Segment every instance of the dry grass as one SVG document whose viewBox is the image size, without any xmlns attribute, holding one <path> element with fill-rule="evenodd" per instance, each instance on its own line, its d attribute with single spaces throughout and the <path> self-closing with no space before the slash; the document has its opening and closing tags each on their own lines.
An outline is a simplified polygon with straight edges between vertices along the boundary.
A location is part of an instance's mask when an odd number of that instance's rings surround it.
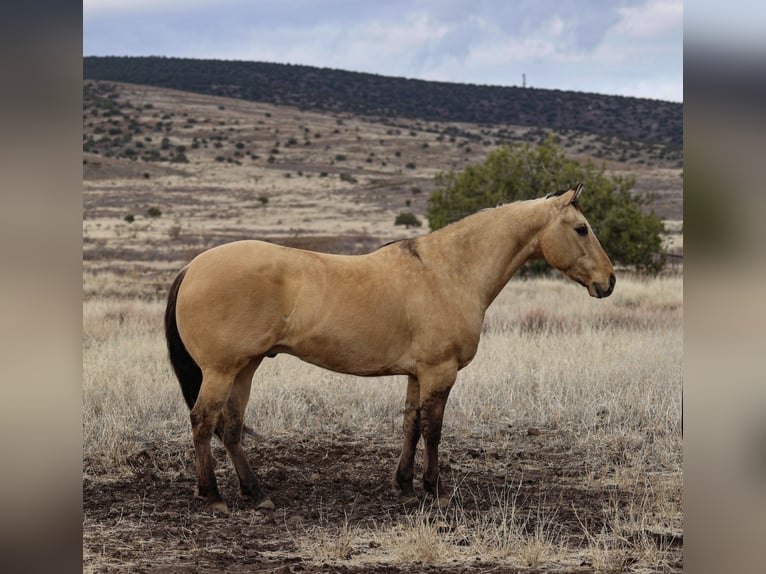
<svg viewBox="0 0 766 574">
<path fill-rule="evenodd" d="M 571 283 L 553 279 L 512 281 L 490 309 L 479 350 L 472 364 L 461 372 L 448 404 L 447 425 L 456 432 L 468 432 L 493 438 L 493 431 L 505 425 L 577 429 L 585 442 L 602 441 L 621 458 L 652 445 L 643 442 L 679 437 L 681 366 L 681 279 L 673 277 L 660 279 L 625 279 L 609 300 L 592 300 Z M 85 451 L 124 453 L 126 441 L 140 441 L 142 436 L 185 431 L 188 417 L 166 357 L 162 328 L 163 302 L 110 298 L 85 301 L 83 315 L 84 342 Z M 248 422 L 263 435 L 290 432 L 297 427 L 319 433 L 363 429 L 371 424 L 398 427 L 405 380 L 401 377 L 359 378 L 321 370 L 285 354 L 264 362 L 257 373 L 248 410 Z M 535 316 L 535 328 L 529 328 L 529 315 Z"/>
<path fill-rule="evenodd" d="M 496 460 L 510 457 L 515 435 L 540 432 L 549 448 L 560 444 L 573 453 L 593 489 L 622 493 L 620 500 L 604 499 L 601 515 L 578 516 L 580 534 L 562 532 L 559 513 L 573 511 L 555 500 L 519 501 L 519 482 L 493 491 L 473 490 L 453 473 L 453 502 L 445 512 L 425 502 L 399 519 L 370 525 L 361 514 L 347 516 L 343 521 L 288 525 L 298 555 L 313 563 L 446 564 L 489 559 L 521 568 L 589 564 L 596 572 L 617 572 L 629 568 L 666 568 L 672 561 L 674 542 L 682 533 L 680 419 L 682 284 L 679 276 L 653 279 L 622 277 L 612 298 L 592 301 L 576 285 L 556 279 L 513 280 L 490 309 L 478 355 L 460 374 L 447 407 L 442 453 L 445 460 L 473 458 L 478 472 L 496 472 Z M 161 330 L 163 302 L 117 298 L 91 299 L 84 302 L 84 471 L 100 481 L 128 472 L 150 443 L 182 443 L 177 468 L 190 473 L 188 414 L 168 363 Z M 324 371 L 286 355 L 265 362 L 256 375 L 246 420 L 267 441 L 280 436 L 302 441 L 344 436 L 398 436 L 405 385 L 404 378 L 363 379 Z M 533 473 L 542 469 L 526 463 L 513 473 Z M 467 452 L 456 445 L 473 444 Z"/>
</svg>

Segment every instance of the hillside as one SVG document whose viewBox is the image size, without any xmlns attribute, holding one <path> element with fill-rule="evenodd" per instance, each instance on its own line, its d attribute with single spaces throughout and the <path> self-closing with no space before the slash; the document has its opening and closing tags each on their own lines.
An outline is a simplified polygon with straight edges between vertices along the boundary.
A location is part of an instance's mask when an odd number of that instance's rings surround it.
<svg viewBox="0 0 766 574">
<path fill-rule="evenodd" d="M 475 85 L 417 80 L 307 66 L 254 62 L 154 57 L 91 57 L 83 58 L 83 78 L 142 84 L 247 100 L 295 106 L 307 110 L 343 112 L 372 117 L 379 116 L 384 122 L 393 116 L 443 122 L 465 122 L 486 125 L 512 125 L 576 131 L 669 146 L 668 153 L 680 153 L 683 131 L 683 105 L 677 103 L 637 98 L 543 89 Z"/>
<path fill-rule="evenodd" d="M 609 173 L 635 176 L 637 193 L 655 193 L 654 210 L 666 220 L 670 232 L 679 230 L 682 217 L 682 169 L 678 158 L 667 157 L 665 146 L 643 144 L 574 131 L 558 132 L 531 127 L 414 120 L 392 116 L 385 124 L 351 114 L 308 111 L 291 106 L 254 102 L 139 85 L 86 81 L 83 90 L 83 254 L 87 276 L 98 277 L 96 291 L 130 288 L 145 295 L 164 292 L 170 272 L 207 247 L 242 238 L 259 238 L 294 246 L 334 252 L 357 253 L 371 250 L 386 241 L 428 232 L 424 212 L 438 171 L 459 170 L 481 161 L 501 143 L 539 142 L 550 134 L 557 137 L 569 157 L 604 162 Z M 412 212 L 422 224 L 419 228 L 395 225 L 396 216 Z M 668 237 L 678 249 L 681 235 L 673 233 Z"/>
</svg>

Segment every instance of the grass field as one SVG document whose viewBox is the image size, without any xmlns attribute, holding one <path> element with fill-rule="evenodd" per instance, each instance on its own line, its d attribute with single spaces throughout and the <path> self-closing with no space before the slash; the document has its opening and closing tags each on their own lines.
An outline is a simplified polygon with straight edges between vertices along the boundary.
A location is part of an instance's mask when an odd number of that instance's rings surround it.
<svg viewBox="0 0 766 574">
<path fill-rule="evenodd" d="M 478 355 L 460 374 L 446 410 L 441 469 L 454 494 L 448 509 L 430 508 L 428 499 L 413 507 L 400 506 L 389 484 L 398 456 L 405 378 L 364 379 L 327 372 L 285 355 L 266 362 L 256 374 L 246 420 L 261 437 L 246 445 L 251 461 L 278 505 L 271 515 L 236 502 L 230 518 L 211 516 L 191 497 L 195 480 L 188 413 L 167 361 L 161 325 L 163 302 L 117 298 L 89 299 L 84 304 L 84 463 L 86 565 L 91 569 L 134 569 L 158 564 L 181 571 L 192 563 L 213 569 L 247 563 L 329 565 L 359 568 L 428 564 L 449 568 L 460 562 L 517 567 L 585 568 L 595 571 L 672 571 L 681 569 L 681 431 L 680 426 L 682 282 L 678 276 L 652 279 L 622 277 L 612 298 L 594 301 L 575 284 L 556 279 L 513 280 L 489 310 Z M 225 498 L 236 498 L 236 478 L 222 448 L 217 444 L 218 472 Z"/>
</svg>

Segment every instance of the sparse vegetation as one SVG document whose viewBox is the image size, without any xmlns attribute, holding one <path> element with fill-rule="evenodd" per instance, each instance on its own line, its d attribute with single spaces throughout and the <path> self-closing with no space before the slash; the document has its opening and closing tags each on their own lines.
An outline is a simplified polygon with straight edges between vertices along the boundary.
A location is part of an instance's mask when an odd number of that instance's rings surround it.
<svg viewBox="0 0 766 574">
<path fill-rule="evenodd" d="M 84 78 L 145 84 L 208 94 L 291 105 L 301 108 L 335 112 L 339 110 L 368 116 L 383 115 L 451 122 L 473 122 L 486 125 L 520 125 L 577 131 L 666 144 L 680 150 L 683 138 L 682 105 L 677 103 L 574 92 L 420 81 L 306 66 L 253 62 L 150 57 L 89 57 L 83 58 Z"/>
<path fill-rule="evenodd" d="M 420 227 L 422 224 L 415 214 L 411 212 L 405 212 L 397 215 L 394 224 L 397 225 L 403 225 L 408 228 L 411 227 Z"/>
</svg>

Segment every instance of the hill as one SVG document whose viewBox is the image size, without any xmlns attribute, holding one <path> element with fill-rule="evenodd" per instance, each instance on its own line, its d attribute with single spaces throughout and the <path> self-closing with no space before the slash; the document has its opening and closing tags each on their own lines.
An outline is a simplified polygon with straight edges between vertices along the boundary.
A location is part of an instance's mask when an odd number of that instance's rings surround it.
<svg viewBox="0 0 766 574">
<path fill-rule="evenodd" d="M 491 126 L 454 122 L 431 122 L 394 116 L 372 120 L 349 113 L 308 111 L 292 106 L 255 102 L 140 85 L 86 81 L 83 88 L 83 256 L 85 260 L 86 293 L 130 289 L 145 296 L 164 293 L 172 272 L 204 248 L 242 238 L 259 238 L 299 247 L 346 253 L 366 252 L 386 241 L 426 233 L 427 227 L 395 225 L 399 215 L 409 213 L 425 224 L 424 212 L 438 172 L 459 169 L 483 161 L 499 144 L 521 142 L 538 143 L 553 134 L 570 158 L 604 162 L 609 173 L 635 176 L 637 193 L 655 193 L 653 207 L 667 222 L 671 240 L 677 245 L 682 214 L 682 159 L 663 146 L 573 131 L 558 131 L 504 124 Z"/>
<path fill-rule="evenodd" d="M 477 85 L 417 80 L 307 66 L 256 62 L 157 57 L 89 57 L 83 59 L 84 79 L 107 80 L 164 87 L 204 94 L 294 106 L 307 110 L 346 112 L 364 116 L 416 118 L 429 121 L 466 122 L 487 125 L 507 124 L 577 131 L 649 143 L 665 144 L 678 151 L 682 144 L 683 105 L 677 103 L 637 98 L 545 89 Z"/>
</svg>

